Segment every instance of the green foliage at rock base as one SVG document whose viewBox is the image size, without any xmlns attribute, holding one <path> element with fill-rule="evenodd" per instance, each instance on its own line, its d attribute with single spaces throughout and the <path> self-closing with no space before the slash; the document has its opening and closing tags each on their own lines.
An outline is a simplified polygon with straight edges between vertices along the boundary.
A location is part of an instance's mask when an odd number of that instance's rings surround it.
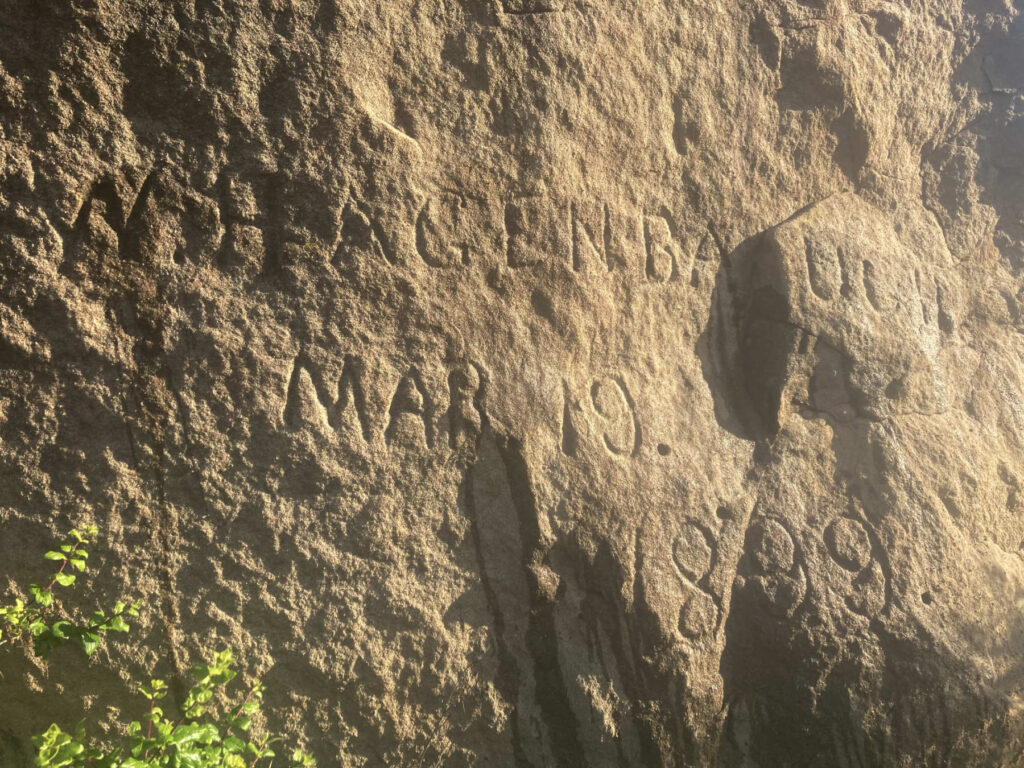
<svg viewBox="0 0 1024 768">
<path fill-rule="evenodd" d="M 193 682 L 185 698 L 176 708 L 177 717 L 166 714 L 161 702 L 167 697 L 170 688 L 165 680 L 154 679 L 138 688 L 140 695 L 150 703 L 144 716 L 129 723 L 119 745 L 95 745 L 88 735 L 84 718 L 71 733 L 54 724 L 33 739 L 38 768 L 253 768 L 271 765 L 283 738 L 253 734 L 253 719 L 259 710 L 265 688 L 258 682 L 252 683 L 240 701 L 226 690 L 237 675 L 233 651 L 225 648 L 191 670 Z M 127 633 L 130 628 L 125 617 L 139 616 L 139 603 L 118 600 L 109 611 L 95 610 L 86 621 L 76 621 L 54 597 L 54 587 L 72 587 L 78 575 L 84 572 L 89 554 L 85 547 L 97 533 L 95 525 L 80 531 L 73 528 L 58 549 L 46 553 L 44 558 L 60 565 L 45 587 L 31 583 L 27 598 L 17 597 L 12 604 L 0 607 L 0 646 L 23 645 L 45 660 L 55 648 L 70 642 L 80 647 L 86 654 L 93 655 L 108 632 Z M 315 759 L 297 748 L 281 757 L 290 768 L 314 768 Z"/>
</svg>

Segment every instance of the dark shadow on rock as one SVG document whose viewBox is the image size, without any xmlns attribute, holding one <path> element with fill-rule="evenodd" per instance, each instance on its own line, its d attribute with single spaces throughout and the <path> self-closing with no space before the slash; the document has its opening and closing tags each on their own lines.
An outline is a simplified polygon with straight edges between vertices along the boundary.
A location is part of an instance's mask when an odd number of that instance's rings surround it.
<svg viewBox="0 0 1024 768">
<path fill-rule="evenodd" d="M 756 440 L 768 437 L 778 431 L 778 403 L 786 372 L 785 367 L 789 350 L 795 342 L 793 328 L 785 323 L 786 307 L 782 296 L 769 290 L 752 291 L 753 274 L 773 257 L 765 249 L 765 237 L 760 233 L 749 238 L 728 255 L 723 255 L 713 290 L 710 316 L 696 348 L 704 377 L 713 396 L 716 420 L 721 427 L 737 437 Z"/>
</svg>

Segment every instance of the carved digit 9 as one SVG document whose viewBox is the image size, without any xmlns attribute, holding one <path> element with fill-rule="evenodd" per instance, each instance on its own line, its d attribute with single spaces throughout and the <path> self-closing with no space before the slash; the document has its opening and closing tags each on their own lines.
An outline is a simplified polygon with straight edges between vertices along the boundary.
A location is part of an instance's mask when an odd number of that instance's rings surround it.
<svg viewBox="0 0 1024 768">
<path fill-rule="evenodd" d="M 605 377 L 594 382 L 590 393 L 594 412 L 607 423 L 607 428 L 602 433 L 603 442 L 608 451 L 617 456 L 626 457 L 637 455 L 640 445 L 641 433 L 635 407 L 624 383 L 615 378 Z"/>
</svg>

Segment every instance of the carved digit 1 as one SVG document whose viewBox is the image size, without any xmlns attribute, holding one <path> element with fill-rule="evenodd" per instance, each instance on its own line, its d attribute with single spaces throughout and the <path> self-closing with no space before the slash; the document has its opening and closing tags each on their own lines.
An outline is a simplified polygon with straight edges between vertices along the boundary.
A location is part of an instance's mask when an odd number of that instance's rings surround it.
<svg viewBox="0 0 1024 768">
<path fill-rule="evenodd" d="M 573 458 L 577 455 L 579 439 L 578 433 L 572 421 L 571 404 L 571 397 L 568 383 L 563 380 L 563 410 L 561 426 L 561 437 L 560 446 L 562 453 Z"/>
<path fill-rule="evenodd" d="M 831 301 L 839 295 L 841 276 L 841 270 L 838 253 L 833 245 L 815 240 L 806 240 L 805 255 L 808 273 L 808 279 L 809 285 L 814 294 L 825 301 Z"/>
</svg>

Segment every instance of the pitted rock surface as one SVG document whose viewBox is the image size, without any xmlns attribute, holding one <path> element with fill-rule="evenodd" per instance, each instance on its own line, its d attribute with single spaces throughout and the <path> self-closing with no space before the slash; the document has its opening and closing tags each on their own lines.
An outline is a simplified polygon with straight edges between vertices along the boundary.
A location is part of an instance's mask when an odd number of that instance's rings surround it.
<svg viewBox="0 0 1024 768">
<path fill-rule="evenodd" d="M 136 595 L 147 605 L 136 629 L 85 663 L 68 648 L 45 664 L 8 653 L 0 664 L 0 763 L 30 765 L 30 734 L 87 715 L 97 734 L 142 712 L 129 682 L 164 675 L 181 685 L 202 650 L 228 644 L 267 685 L 268 726 L 302 737 L 323 766 L 844 766 L 1014 766 L 1024 757 L 1024 8 L 1018 0 L 753 0 L 744 3 L 583 0 L 4 0 L 0 5 L 0 555 L 4 588 L 35 578 L 52 537 L 72 524 L 95 522 L 102 530 L 82 602 Z"/>
</svg>

